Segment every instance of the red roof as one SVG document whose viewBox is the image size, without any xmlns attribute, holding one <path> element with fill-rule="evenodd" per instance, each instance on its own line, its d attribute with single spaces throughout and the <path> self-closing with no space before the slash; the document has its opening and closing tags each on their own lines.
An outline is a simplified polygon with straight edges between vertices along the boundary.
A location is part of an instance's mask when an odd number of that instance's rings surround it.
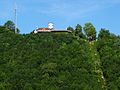
<svg viewBox="0 0 120 90">
<path fill-rule="evenodd" d="M 49 30 L 49 28 L 39 28 L 36 30 Z"/>
<path fill-rule="evenodd" d="M 48 28 L 39 28 L 35 31 L 40 32 L 73 32 L 70 30 L 51 30 Z"/>
</svg>

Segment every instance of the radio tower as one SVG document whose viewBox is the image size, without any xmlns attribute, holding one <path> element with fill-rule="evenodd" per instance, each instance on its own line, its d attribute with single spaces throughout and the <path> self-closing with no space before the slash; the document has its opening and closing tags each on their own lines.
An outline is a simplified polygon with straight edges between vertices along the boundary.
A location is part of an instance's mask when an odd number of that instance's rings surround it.
<svg viewBox="0 0 120 90">
<path fill-rule="evenodd" d="M 15 26 L 15 33 L 17 33 L 17 6 L 15 2 L 14 10 L 14 14 Z"/>
</svg>

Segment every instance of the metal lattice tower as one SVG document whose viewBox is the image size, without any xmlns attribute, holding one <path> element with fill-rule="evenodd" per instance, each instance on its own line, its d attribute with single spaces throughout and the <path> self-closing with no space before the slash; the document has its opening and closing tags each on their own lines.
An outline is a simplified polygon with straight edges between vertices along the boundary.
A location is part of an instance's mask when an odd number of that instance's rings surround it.
<svg viewBox="0 0 120 90">
<path fill-rule="evenodd" d="M 15 2 L 14 9 L 14 15 L 15 27 L 15 33 L 17 33 L 17 4 Z"/>
</svg>

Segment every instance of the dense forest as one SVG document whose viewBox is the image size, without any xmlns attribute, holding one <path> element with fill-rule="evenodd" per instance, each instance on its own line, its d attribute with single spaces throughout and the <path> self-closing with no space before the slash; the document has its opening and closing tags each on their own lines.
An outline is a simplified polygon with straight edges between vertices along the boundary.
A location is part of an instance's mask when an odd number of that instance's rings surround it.
<svg viewBox="0 0 120 90">
<path fill-rule="evenodd" d="M 78 23 L 74 29 L 70 26 L 66 29 L 71 30 L 72 30 L 72 33 L 63 32 L 53 33 L 39 33 L 35 34 L 31 32 L 30 34 L 19 34 L 20 29 L 16 29 L 18 33 L 14 33 L 15 31 L 15 26 L 13 22 L 11 21 L 7 21 L 4 25 L 0 26 L 0 90 L 120 90 L 120 36 L 111 33 L 107 30 L 103 28 L 100 30 L 98 34 L 97 33 L 95 27 L 91 24 L 93 23 L 86 23 L 83 27 L 79 24 Z"/>
</svg>

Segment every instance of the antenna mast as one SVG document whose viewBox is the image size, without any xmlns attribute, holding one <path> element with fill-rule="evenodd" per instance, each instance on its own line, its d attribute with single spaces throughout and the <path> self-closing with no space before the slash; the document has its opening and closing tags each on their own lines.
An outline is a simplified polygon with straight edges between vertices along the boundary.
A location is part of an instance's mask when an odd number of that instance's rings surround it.
<svg viewBox="0 0 120 90">
<path fill-rule="evenodd" d="M 17 33 L 17 7 L 16 2 L 14 8 L 14 13 L 15 25 L 15 33 Z"/>
</svg>

